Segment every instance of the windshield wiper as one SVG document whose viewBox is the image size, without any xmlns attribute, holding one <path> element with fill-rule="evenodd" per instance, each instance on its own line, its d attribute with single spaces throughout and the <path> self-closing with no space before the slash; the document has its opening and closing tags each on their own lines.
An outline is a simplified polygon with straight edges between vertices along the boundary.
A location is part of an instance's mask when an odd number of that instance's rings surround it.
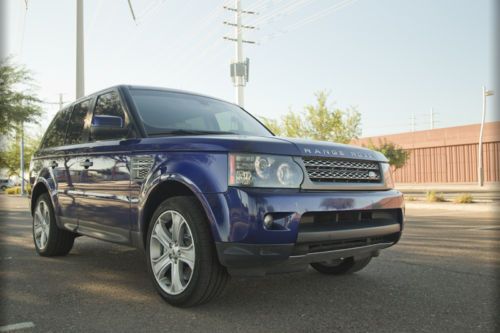
<svg viewBox="0 0 500 333">
<path fill-rule="evenodd" d="M 178 135 L 196 135 L 217 134 L 235 134 L 237 133 L 226 131 L 217 131 L 197 130 L 178 129 L 176 130 L 163 131 L 159 132 L 149 133 L 150 136 L 154 136 L 171 135 L 173 136 Z"/>
</svg>

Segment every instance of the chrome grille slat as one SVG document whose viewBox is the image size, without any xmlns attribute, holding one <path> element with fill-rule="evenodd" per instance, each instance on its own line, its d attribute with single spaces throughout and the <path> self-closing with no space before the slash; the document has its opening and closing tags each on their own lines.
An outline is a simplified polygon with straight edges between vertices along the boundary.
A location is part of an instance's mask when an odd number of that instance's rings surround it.
<svg viewBox="0 0 500 333">
<path fill-rule="evenodd" d="M 382 179 L 380 171 L 380 166 L 378 162 L 368 161 L 362 161 L 333 158 L 304 157 L 303 162 L 309 179 L 313 182 L 333 182 L 356 183 L 380 183 Z"/>
</svg>

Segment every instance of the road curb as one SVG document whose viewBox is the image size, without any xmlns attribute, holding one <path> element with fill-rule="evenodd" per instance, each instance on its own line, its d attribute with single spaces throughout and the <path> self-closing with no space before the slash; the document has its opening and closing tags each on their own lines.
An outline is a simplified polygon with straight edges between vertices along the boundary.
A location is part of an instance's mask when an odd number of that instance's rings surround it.
<svg viewBox="0 0 500 333">
<path fill-rule="evenodd" d="M 406 201 L 405 203 L 406 209 L 439 210 L 458 211 L 479 212 L 483 212 L 500 213 L 500 209 L 497 204 L 491 203 L 481 203 L 459 204 L 449 202 L 439 203 L 432 203 L 422 202 Z"/>
</svg>

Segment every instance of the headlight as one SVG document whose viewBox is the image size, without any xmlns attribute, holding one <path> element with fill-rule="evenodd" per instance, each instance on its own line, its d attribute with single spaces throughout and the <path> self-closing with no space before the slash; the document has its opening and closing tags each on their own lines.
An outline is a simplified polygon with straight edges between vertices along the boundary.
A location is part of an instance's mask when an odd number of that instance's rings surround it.
<svg viewBox="0 0 500 333">
<path fill-rule="evenodd" d="M 384 181 L 387 188 L 394 188 L 394 182 L 392 176 L 392 171 L 389 164 L 387 163 L 381 163 L 382 170 L 383 176 Z"/>
<path fill-rule="evenodd" d="M 292 157 L 272 155 L 238 154 L 229 154 L 229 186 L 235 186 L 258 187 L 293 188 L 299 188 L 304 176 L 302 170 L 298 164 L 294 161 Z"/>
</svg>

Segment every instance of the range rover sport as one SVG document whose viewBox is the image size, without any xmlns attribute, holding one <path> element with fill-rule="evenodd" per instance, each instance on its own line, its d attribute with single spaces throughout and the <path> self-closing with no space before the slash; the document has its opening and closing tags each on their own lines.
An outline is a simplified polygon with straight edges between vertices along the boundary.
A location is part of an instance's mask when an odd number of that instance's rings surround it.
<svg viewBox="0 0 500 333">
<path fill-rule="evenodd" d="M 382 154 L 362 148 L 334 143 L 276 137 L 262 124 L 239 106 L 213 98 L 191 93 L 165 89 L 122 85 L 110 88 L 80 99 L 59 111 L 48 128 L 30 166 L 31 208 L 33 219 L 33 237 L 37 254 L 44 256 L 61 256 L 69 253 L 77 236 L 86 236 L 144 249 L 149 274 L 158 293 L 169 303 L 179 306 L 190 306 L 206 302 L 221 293 L 230 275 L 254 276 L 304 270 L 310 265 L 320 273 L 335 275 L 360 271 L 383 249 L 395 244 L 403 233 L 403 194 L 394 190 L 388 161 Z"/>
</svg>

